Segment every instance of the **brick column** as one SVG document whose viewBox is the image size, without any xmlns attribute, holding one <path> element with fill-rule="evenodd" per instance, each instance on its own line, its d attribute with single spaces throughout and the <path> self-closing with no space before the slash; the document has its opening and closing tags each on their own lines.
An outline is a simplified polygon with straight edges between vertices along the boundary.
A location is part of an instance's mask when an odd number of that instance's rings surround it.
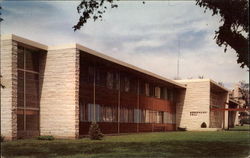
<svg viewBox="0 0 250 158">
<path fill-rule="evenodd" d="M 41 74 L 41 89 L 40 112 L 40 135 L 52 135 L 58 138 L 70 138 L 74 139 L 78 137 L 79 133 L 79 83 L 79 51 L 76 50 L 76 48 L 65 48 L 63 49 L 59 49 L 49 50 L 44 61 L 45 64 L 43 72 Z"/>
<path fill-rule="evenodd" d="M 1 76 L 2 74 L 1 82 L 5 87 L 6 88 L 1 88 L 1 135 L 2 135 L 8 140 L 16 139 L 17 133 L 17 117 L 16 113 L 17 105 L 17 42 L 11 40 L 11 39 L 9 40 L 5 40 L 1 41 Z"/>
</svg>

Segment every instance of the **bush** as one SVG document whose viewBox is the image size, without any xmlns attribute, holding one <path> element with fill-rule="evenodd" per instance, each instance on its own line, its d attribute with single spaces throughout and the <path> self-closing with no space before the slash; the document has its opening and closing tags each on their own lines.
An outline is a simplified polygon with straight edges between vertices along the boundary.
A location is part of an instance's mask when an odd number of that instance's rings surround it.
<svg viewBox="0 0 250 158">
<path fill-rule="evenodd" d="M 40 140 L 53 140 L 56 139 L 52 136 L 38 136 L 37 139 Z"/>
<path fill-rule="evenodd" d="M 245 124 L 250 124 L 250 118 L 248 117 L 244 118 L 243 117 L 240 121 L 241 126 L 243 126 Z"/>
<path fill-rule="evenodd" d="M 201 125 L 201 128 L 207 128 L 207 126 L 205 122 L 204 121 Z"/>
<path fill-rule="evenodd" d="M 1 142 L 4 142 L 4 136 L 1 135 Z"/>
<path fill-rule="evenodd" d="M 100 129 L 97 123 L 93 122 L 92 123 L 89 129 L 89 135 L 91 140 L 101 140 L 102 139 L 104 135 L 102 134 Z"/>
</svg>

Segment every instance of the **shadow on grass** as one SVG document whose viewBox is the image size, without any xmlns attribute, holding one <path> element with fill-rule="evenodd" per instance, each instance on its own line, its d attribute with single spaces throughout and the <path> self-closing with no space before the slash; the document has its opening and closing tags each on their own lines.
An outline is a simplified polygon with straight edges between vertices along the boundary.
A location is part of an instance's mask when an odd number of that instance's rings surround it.
<svg viewBox="0 0 250 158">
<path fill-rule="evenodd" d="M 39 144 L 29 143 L 9 145 L 2 145 L 3 152 L 3 156 L 7 157 L 26 156 L 31 156 L 39 158 L 50 157 L 55 157 L 77 155 L 77 154 L 88 155 L 95 157 L 166 157 L 166 156 L 175 158 L 180 157 L 225 157 L 229 158 L 242 157 L 246 157 L 249 153 L 249 144 L 240 142 L 215 142 L 193 141 L 174 141 L 152 142 L 127 143 L 125 142 L 103 142 L 90 142 L 86 143 L 82 142 L 70 143 L 59 143 L 55 142 L 43 143 Z"/>
</svg>

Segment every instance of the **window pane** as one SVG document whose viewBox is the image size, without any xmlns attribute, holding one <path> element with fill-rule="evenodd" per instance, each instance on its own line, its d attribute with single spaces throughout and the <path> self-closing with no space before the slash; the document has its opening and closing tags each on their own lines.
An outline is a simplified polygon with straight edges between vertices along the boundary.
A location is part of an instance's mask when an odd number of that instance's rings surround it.
<svg viewBox="0 0 250 158">
<path fill-rule="evenodd" d="M 24 107 L 24 72 L 20 71 L 18 71 L 18 83 L 17 87 L 18 85 L 17 92 L 17 96 L 18 94 L 17 99 L 17 106 L 20 107 Z"/>
<path fill-rule="evenodd" d="M 24 69 L 24 56 L 23 47 L 18 47 L 18 51 L 17 55 L 18 59 L 18 68 Z"/>
<path fill-rule="evenodd" d="M 25 49 L 26 68 L 24 69 L 29 70 L 30 70 L 38 72 L 39 70 L 39 53 L 37 52 L 32 51 L 34 52 L 30 51 L 32 50 Z"/>
<path fill-rule="evenodd" d="M 24 110 L 18 109 L 17 112 L 17 130 L 19 131 L 23 131 L 24 129 Z"/>
<path fill-rule="evenodd" d="M 93 122 L 94 120 L 94 104 L 88 104 L 88 121 Z"/>
<path fill-rule="evenodd" d="M 139 109 L 134 109 L 134 123 L 139 123 Z"/>
<path fill-rule="evenodd" d="M 26 130 L 39 130 L 39 113 L 38 111 L 30 110 L 26 110 Z"/>
<path fill-rule="evenodd" d="M 128 78 L 126 77 L 124 78 L 124 82 L 125 86 L 124 84 L 125 87 L 124 88 L 125 92 L 128 92 L 130 88 L 130 82 Z"/>
<path fill-rule="evenodd" d="M 160 87 L 155 87 L 155 97 L 160 98 L 160 96 L 161 92 Z"/>
<path fill-rule="evenodd" d="M 128 121 L 129 123 L 133 123 L 134 121 L 134 113 L 133 109 L 128 109 Z"/>
<path fill-rule="evenodd" d="M 117 73 L 115 73 L 114 80 L 114 88 L 117 90 L 119 90 L 119 74 Z"/>
<path fill-rule="evenodd" d="M 149 96 L 149 92 L 150 94 L 149 89 L 149 84 L 147 82 L 145 85 L 145 92 L 146 96 Z"/>
<path fill-rule="evenodd" d="M 26 73 L 26 86 L 25 84 L 26 92 L 26 107 L 39 107 L 39 87 L 38 78 L 38 74 L 27 73 L 26 71 L 25 75 Z"/>
<path fill-rule="evenodd" d="M 107 87 L 111 89 L 113 88 L 113 73 L 109 72 L 107 74 Z"/>
</svg>

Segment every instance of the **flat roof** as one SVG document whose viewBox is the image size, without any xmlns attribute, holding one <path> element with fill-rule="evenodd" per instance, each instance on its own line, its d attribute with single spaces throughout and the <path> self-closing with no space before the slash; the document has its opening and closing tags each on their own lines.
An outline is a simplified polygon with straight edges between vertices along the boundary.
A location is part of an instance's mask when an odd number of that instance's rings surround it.
<svg viewBox="0 0 250 158">
<path fill-rule="evenodd" d="M 195 82 L 209 82 L 219 88 L 225 91 L 229 91 L 227 92 L 231 91 L 229 90 L 216 82 L 214 80 L 207 78 L 205 79 L 188 79 L 180 80 L 176 80 L 174 81 L 182 83 Z"/>
<path fill-rule="evenodd" d="M 145 74 L 156 78 L 172 84 L 180 88 L 186 88 L 186 86 L 173 80 L 169 79 L 166 78 L 151 72 L 140 68 L 128 63 L 121 61 L 112 57 L 108 56 L 96 51 L 86 47 L 77 43 L 63 45 L 51 46 L 47 46 L 43 44 L 27 39 L 20 37 L 16 35 L 10 34 L 12 35 L 3 35 L 0 40 L 4 40 L 11 39 L 18 42 L 28 45 L 45 50 L 53 50 L 64 49 L 75 48 L 90 54 L 101 58 L 117 64 L 123 66 L 137 71 Z"/>
<path fill-rule="evenodd" d="M 4 40 L 11 40 L 15 41 L 28 45 L 44 50 L 48 50 L 48 46 L 40 43 L 38 42 L 33 41 L 22 37 L 15 35 L 12 34 L 8 35 L 2 35 L 1 37 L 1 41 Z"/>
</svg>

